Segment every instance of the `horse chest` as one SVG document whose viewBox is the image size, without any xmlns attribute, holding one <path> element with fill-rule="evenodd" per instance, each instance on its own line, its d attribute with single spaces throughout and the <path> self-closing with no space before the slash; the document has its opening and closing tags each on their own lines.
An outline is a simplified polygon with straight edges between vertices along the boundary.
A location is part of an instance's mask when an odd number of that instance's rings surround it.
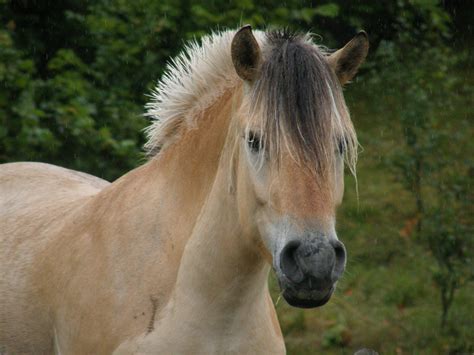
<svg viewBox="0 0 474 355">
<path fill-rule="evenodd" d="M 279 354 L 285 354 L 285 346 L 279 328 L 275 329 L 274 324 L 269 317 L 267 310 L 263 307 L 253 312 L 236 312 L 236 308 L 225 311 L 216 306 L 215 310 L 209 309 L 205 312 L 200 312 L 201 307 L 196 305 L 189 308 L 182 304 L 170 305 L 157 314 L 153 327 L 149 327 L 147 331 L 121 344 L 117 348 L 113 354 L 167 353 L 180 354 L 226 354 L 230 353 L 247 354 L 262 354 L 266 353 Z M 190 312 L 193 308 L 196 312 Z"/>
<path fill-rule="evenodd" d="M 177 330 L 173 335 L 166 332 L 161 333 L 160 331 L 142 335 L 134 340 L 123 343 L 113 352 L 114 355 L 137 354 L 167 353 L 178 354 L 285 354 L 286 352 L 284 343 L 282 338 L 273 337 L 260 332 L 252 333 L 243 329 L 232 334 L 218 334 L 208 329 L 195 329 L 190 333 Z"/>
</svg>

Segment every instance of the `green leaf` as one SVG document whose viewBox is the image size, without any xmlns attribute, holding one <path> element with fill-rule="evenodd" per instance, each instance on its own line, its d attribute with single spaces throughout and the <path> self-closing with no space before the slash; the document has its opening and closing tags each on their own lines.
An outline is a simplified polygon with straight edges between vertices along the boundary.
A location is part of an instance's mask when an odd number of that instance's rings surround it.
<svg viewBox="0 0 474 355">
<path fill-rule="evenodd" d="M 338 4 L 334 3 L 330 3 L 322 5 L 321 5 L 317 7 L 314 9 L 314 13 L 324 17 L 328 17 L 333 18 L 337 17 L 339 15 L 339 11 L 340 9 Z"/>
</svg>

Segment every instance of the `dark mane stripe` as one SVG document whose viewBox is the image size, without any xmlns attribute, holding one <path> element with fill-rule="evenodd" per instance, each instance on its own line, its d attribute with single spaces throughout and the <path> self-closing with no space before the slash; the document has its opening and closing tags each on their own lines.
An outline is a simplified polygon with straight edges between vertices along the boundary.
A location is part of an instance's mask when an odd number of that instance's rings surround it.
<svg viewBox="0 0 474 355">
<path fill-rule="evenodd" d="M 296 157 L 301 158 L 319 172 L 326 171 L 339 145 L 343 145 L 343 150 L 352 154 L 357 142 L 345 105 L 340 85 L 335 75 L 329 66 L 322 51 L 312 43 L 308 35 L 283 30 L 267 32 L 268 47 L 258 77 L 252 90 L 251 115 L 263 119 L 262 125 L 265 143 L 270 154 L 280 155 L 284 146 Z"/>
</svg>

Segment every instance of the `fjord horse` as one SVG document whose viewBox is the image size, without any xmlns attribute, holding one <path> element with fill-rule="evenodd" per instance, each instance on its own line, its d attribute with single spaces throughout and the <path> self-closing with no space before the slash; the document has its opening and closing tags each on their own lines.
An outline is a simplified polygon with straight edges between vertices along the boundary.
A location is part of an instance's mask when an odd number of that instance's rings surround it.
<svg viewBox="0 0 474 355">
<path fill-rule="evenodd" d="M 279 31 L 259 32 L 246 26 L 237 31 L 229 31 L 205 37 L 200 45 L 193 43 L 170 65 L 147 107 L 147 114 L 154 120 L 148 131 L 148 162 L 112 183 L 78 172 L 42 163 L 13 163 L 0 166 L 0 353 L 115 354 L 138 354 L 285 353 L 285 346 L 267 284 L 269 270 L 273 265 L 284 299 L 293 306 L 307 308 L 321 306 L 328 301 L 345 268 L 346 252 L 335 231 L 335 209 L 342 199 L 344 161 L 353 171 L 356 159 L 357 140 L 340 87 L 354 76 L 369 50 L 365 32 L 359 33 L 343 48 L 331 54 L 314 44 L 309 35 Z"/>
</svg>

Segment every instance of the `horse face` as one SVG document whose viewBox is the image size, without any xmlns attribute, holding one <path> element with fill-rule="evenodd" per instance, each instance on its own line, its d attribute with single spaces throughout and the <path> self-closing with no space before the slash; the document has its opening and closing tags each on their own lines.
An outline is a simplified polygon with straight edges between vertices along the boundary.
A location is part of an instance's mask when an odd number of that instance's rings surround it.
<svg viewBox="0 0 474 355">
<path fill-rule="evenodd" d="M 244 80 L 244 98 L 240 113 L 240 122 L 238 136 L 242 137 L 239 143 L 239 161 L 237 171 L 237 198 L 241 223 L 255 239 L 263 253 L 272 264 L 287 302 L 294 306 L 307 308 L 321 306 L 329 300 L 345 268 L 346 254 L 344 245 L 338 240 L 335 230 L 335 211 L 343 196 L 343 150 L 349 146 L 351 154 L 356 150 L 357 140 L 345 106 L 339 84 L 343 84 L 352 78 L 365 58 L 368 48 L 367 35 L 362 31 L 342 49 L 327 57 L 309 49 L 310 45 L 304 40 L 296 41 L 288 38 L 285 43 L 273 43 L 274 52 L 270 49 L 262 55 L 258 43 L 248 25 L 236 33 L 232 45 L 232 57 L 237 74 Z M 298 159 L 298 152 L 311 150 L 310 159 Z M 261 111 L 256 105 L 262 96 L 268 100 Z M 307 166 L 313 163 L 318 163 L 316 169 Z M 291 144 L 295 144 L 300 149 L 291 150 Z M 270 132 L 272 137 L 264 137 Z"/>
<path fill-rule="evenodd" d="M 335 210 L 343 196 L 343 160 L 339 152 L 335 152 L 335 164 L 330 175 L 322 182 L 320 176 L 309 171 L 287 154 L 278 161 L 270 159 L 262 143 L 264 139 L 258 135 L 258 127 L 244 130 L 240 144 L 237 185 L 237 192 L 239 211 L 242 221 L 254 234 L 256 243 L 261 246 L 262 254 L 272 263 L 285 299 L 291 305 L 305 308 L 321 306 L 327 302 L 333 292 L 337 281 L 344 271 L 346 259 L 346 252 L 343 244 L 338 240 L 335 230 Z"/>
</svg>

